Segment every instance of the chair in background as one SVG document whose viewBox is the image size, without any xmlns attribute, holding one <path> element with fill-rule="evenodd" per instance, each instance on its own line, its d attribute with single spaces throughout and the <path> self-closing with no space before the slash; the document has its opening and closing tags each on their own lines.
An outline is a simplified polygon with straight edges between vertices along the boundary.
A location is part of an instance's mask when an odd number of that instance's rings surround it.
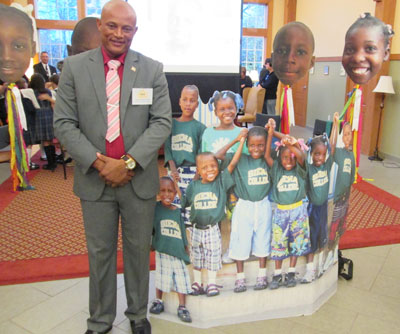
<svg viewBox="0 0 400 334">
<path fill-rule="evenodd" d="M 330 135 L 332 127 L 332 121 L 327 121 L 316 119 L 314 125 L 313 133 L 313 137 L 321 135 L 324 133 L 326 133 L 329 138 L 330 136 Z"/>
<path fill-rule="evenodd" d="M 270 118 L 274 119 L 276 124 L 276 130 L 279 131 L 281 117 L 278 115 L 261 114 L 263 113 L 259 114 L 256 114 L 256 119 L 254 123 L 255 126 L 258 126 L 265 127 L 265 126 Z"/>
<path fill-rule="evenodd" d="M 239 123 L 243 126 L 247 127 L 249 123 L 255 122 L 257 114 L 261 114 L 264 102 L 264 100 L 266 89 L 259 87 L 248 87 L 243 90 L 243 98 L 245 106 L 244 107 L 244 116 L 238 116 L 237 121 Z"/>
</svg>

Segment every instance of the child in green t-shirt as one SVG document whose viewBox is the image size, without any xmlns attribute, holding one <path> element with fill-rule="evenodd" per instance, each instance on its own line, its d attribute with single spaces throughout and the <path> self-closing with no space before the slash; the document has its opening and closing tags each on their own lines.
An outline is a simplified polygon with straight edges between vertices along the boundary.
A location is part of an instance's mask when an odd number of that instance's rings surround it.
<svg viewBox="0 0 400 334">
<path fill-rule="evenodd" d="M 152 247 L 156 252 L 156 278 L 155 282 L 156 290 L 156 298 L 152 303 L 149 313 L 158 314 L 164 311 L 164 305 L 162 300 L 163 292 L 169 293 L 172 289 L 177 292 L 179 300 L 179 306 L 177 312 L 179 318 L 185 322 L 192 322 L 191 317 L 189 312 L 186 307 L 186 295 L 192 292 L 190 285 L 190 276 L 186 266 L 190 261 L 187 252 L 187 242 L 185 228 L 180 211 L 173 203 L 178 187 L 170 177 L 166 176 L 160 179 L 160 190 L 158 195 L 160 200 L 156 205 L 154 221 L 153 220 L 154 233 L 152 241 Z"/>
<path fill-rule="evenodd" d="M 309 221 L 308 223 L 307 203 L 303 200 L 306 198 L 306 191 L 305 186 L 306 180 L 305 157 L 298 144 L 297 140 L 293 137 L 285 135 L 279 143 L 278 160 L 273 160 L 271 156 L 271 144 L 274 133 L 275 123 L 271 118 L 266 126 L 268 129 L 268 138 L 266 150 L 266 159 L 267 163 L 271 169 L 271 176 L 273 185 L 272 192 L 272 200 L 277 203 L 272 226 L 271 259 L 275 261 L 275 270 L 270 288 L 275 289 L 284 284 L 288 287 L 293 287 L 296 285 L 295 268 L 298 257 L 310 253 Z M 284 281 L 282 273 L 282 263 L 284 259 L 290 257 L 290 264 L 288 272 Z"/>
<path fill-rule="evenodd" d="M 182 207 L 191 206 L 190 219 L 193 224 L 193 229 L 191 235 L 191 243 L 190 255 L 194 270 L 194 281 L 192 285 L 193 295 L 197 295 L 207 293 L 208 298 L 209 297 L 218 295 L 220 286 L 216 284 L 216 277 L 217 271 L 221 269 L 222 265 L 221 260 L 221 235 L 218 223 L 225 217 L 225 206 L 227 198 L 227 192 L 234 184 L 231 174 L 239 159 L 240 153 L 238 150 L 226 169 L 220 173 L 218 161 L 212 152 L 204 152 L 199 154 L 196 159 L 197 171 L 200 177 L 200 180 L 193 180 L 189 185 L 185 195 L 182 200 Z M 208 272 L 208 281 L 206 290 L 203 289 L 201 270 L 206 268 Z M 244 137 L 239 145 L 244 146 Z"/>
<path fill-rule="evenodd" d="M 337 137 L 337 129 L 339 118 L 339 114 L 335 113 L 329 144 L 326 134 L 315 137 L 309 142 L 312 164 L 306 160 L 307 168 L 307 193 L 309 201 L 308 211 L 309 213 L 310 237 L 311 241 L 311 251 L 307 256 L 307 267 L 306 272 L 300 283 L 310 283 L 318 276 L 322 275 L 324 262 L 322 249 L 327 245 L 328 239 L 328 198 L 330 182 L 330 174 L 334 159 L 335 149 Z M 320 251 L 318 261 L 319 267 L 317 275 L 314 263 L 314 254 Z M 328 160 L 326 157 L 328 150 L 328 146 L 330 146 L 330 150 Z"/>
<path fill-rule="evenodd" d="M 346 218 L 349 206 L 349 203 L 351 187 L 355 180 L 355 160 L 354 153 L 352 150 L 352 129 L 350 123 L 347 122 L 342 125 L 342 138 L 344 146 L 343 148 L 336 148 L 334 156 L 334 160 L 338 167 L 334 195 L 334 206 L 332 220 L 329 233 L 329 240 L 328 244 L 329 252 L 325 265 L 326 270 L 335 261 L 338 251 L 338 243 L 340 238 L 344 233 L 346 229 Z"/>
<path fill-rule="evenodd" d="M 234 140 L 223 148 L 216 154 L 217 158 L 223 160 L 225 164 L 230 162 L 234 156 L 232 153 L 226 153 L 232 146 L 240 141 L 247 136 L 247 144 L 249 155 L 241 155 L 239 161 L 232 174 L 233 179 L 235 182 L 234 193 L 239 198 L 232 216 L 232 224 L 229 248 L 229 257 L 235 260 L 237 269 L 237 274 L 235 285 L 234 292 L 243 292 L 247 290 L 244 269 L 244 261 L 249 258 L 250 253 L 259 258 L 259 271 L 254 288 L 256 290 L 262 290 L 267 288 L 267 279 L 266 258 L 270 255 L 271 249 L 271 206 L 268 197 L 271 186 L 269 173 L 270 169 L 266 162 L 265 156 L 267 140 L 267 132 L 263 127 L 256 126 L 247 131 L 242 133 Z M 240 152 L 241 145 L 237 152 Z"/>
<path fill-rule="evenodd" d="M 206 126 L 192 117 L 198 105 L 199 91 L 196 85 L 187 85 L 182 88 L 179 104 L 182 112 L 180 117 L 173 120 L 171 134 L 165 143 L 164 149 L 165 157 L 165 163 L 169 168 L 171 177 L 176 181 L 183 196 L 187 187 L 194 177 L 196 173 L 196 155 L 200 152 L 201 144 L 201 139 Z M 185 224 L 190 226 L 190 209 L 183 210 Z M 177 196 L 174 203 L 180 206 L 180 200 Z"/>
</svg>

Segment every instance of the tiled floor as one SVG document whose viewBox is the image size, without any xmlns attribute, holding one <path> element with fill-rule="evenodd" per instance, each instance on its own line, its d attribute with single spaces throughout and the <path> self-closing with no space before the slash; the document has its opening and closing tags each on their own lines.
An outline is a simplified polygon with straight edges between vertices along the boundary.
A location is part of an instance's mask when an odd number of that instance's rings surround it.
<svg viewBox="0 0 400 334">
<path fill-rule="evenodd" d="M 339 280 L 337 293 L 318 311 L 311 316 L 272 320 L 217 327 L 205 330 L 191 328 L 178 324 L 151 318 L 154 334 L 207 333 L 211 334 L 270 333 L 274 332 L 295 334 L 338 333 L 367 334 L 400 333 L 400 244 L 343 251 L 345 256 L 354 260 L 354 277 L 352 281 Z M 71 334 L 83 334 L 86 329 L 88 290 L 88 278 L 5 286 L 0 287 L 0 334 L 30 334 L 34 333 Z M 360 173 L 363 177 L 376 180 L 373 183 L 400 198 L 400 168 L 385 168 L 382 163 L 368 161 L 366 157 L 362 157 Z M 111 333 L 116 334 L 130 333 L 129 323 L 123 315 L 125 303 L 123 276 L 118 276 L 118 295 L 117 318 Z M 3 163 L 0 167 L 0 180 L 7 177 L 8 170 Z"/>
</svg>

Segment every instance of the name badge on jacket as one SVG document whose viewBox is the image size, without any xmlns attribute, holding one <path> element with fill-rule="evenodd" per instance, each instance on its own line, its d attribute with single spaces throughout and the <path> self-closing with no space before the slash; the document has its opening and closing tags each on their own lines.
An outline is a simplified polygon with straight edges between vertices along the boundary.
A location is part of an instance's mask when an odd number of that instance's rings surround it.
<svg viewBox="0 0 400 334">
<path fill-rule="evenodd" d="M 153 88 L 133 88 L 132 91 L 132 105 L 152 105 L 153 95 Z"/>
</svg>

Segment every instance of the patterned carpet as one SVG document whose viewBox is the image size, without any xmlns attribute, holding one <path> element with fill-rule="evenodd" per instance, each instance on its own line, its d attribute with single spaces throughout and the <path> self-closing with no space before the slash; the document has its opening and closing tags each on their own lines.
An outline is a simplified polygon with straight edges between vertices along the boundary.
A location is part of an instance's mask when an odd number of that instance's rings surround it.
<svg viewBox="0 0 400 334">
<path fill-rule="evenodd" d="M 58 167 L 54 173 L 40 169 L 31 173 L 30 177 L 36 190 L 17 193 L 12 193 L 10 179 L 0 186 L 0 194 L 1 198 L 0 209 L 0 285 L 16 283 L 86 276 L 88 272 L 87 253 L 79 199 L 73 195 L 72 189 L 73 179 L 73 167 L 67 167 L 67 180 L 63 179 L 62 168 Z M 385 192 L 366 182 L 362 181 L 353 187 L 348 223 L 348 230 L 342 238 L 340 244 L 341 248 L 362 247 L 400 242 L 400 199 Z M 121 252 L 119 252 L 119 260 L 118 271 L 122 270 Z M 121 239 L 119 239 L 119 249 L 121 249 Z"/>
</svg>

